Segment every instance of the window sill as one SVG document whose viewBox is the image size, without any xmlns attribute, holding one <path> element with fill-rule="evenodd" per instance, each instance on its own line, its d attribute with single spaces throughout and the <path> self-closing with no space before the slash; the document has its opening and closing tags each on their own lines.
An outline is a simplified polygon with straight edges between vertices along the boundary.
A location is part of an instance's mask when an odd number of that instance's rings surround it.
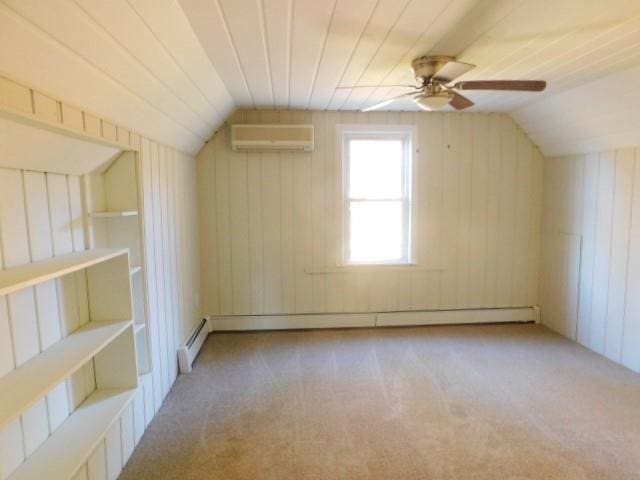
<svg viewBox="0 0 640 480">
<path fill-rule="evenodd" d="M 414 272 L 441 272 L 443 269 L 439 267 L 427 267 L 412 263 L 403 263 L 401 264 L 357 264 L 341 265 L 330 267 L 313 267 L 305 268 L 305 273 L 313 275 L 318 274 L 348 273 L 357 272 L 387 272 L 391 271 Z"/>
</svg>

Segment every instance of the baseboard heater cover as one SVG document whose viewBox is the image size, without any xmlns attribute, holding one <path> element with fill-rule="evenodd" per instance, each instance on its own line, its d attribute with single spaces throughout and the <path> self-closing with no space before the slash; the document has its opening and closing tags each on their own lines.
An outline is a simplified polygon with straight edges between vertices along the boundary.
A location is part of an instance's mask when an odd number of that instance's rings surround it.
<svg viewBox="0 0 640 480">
<path fill-rule="evenodd" d="M 193 363 L 200 351 L 210 331 L 210 317 L 205 317 L 198 323 L 186 343 L 178 351 L 178 358 L 180 373 L 187 373 L 191 372 Z"/>
<path fill-rule="evenodd" d="M 228 315 L 211 317 L 211 331 L 271 330 L 288 329 L 350 328 L 425 325 L 467 324 L 478 323 L 523 322 L 539 322 L 539 308 L 534 305 L 525 307 L 474 309 L 389 312 L 350 313 L 302 314 L 280 315 Z"/>
</svg>

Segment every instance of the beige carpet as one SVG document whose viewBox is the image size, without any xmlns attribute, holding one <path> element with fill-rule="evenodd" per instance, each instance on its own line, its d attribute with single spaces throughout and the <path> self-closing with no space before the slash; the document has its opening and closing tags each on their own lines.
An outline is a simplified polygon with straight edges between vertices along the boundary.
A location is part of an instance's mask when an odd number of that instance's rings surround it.
<svg viewBox="0 0 640 480">
<path fill-rule="evenodd" d="M 491 325 L 359 330 L 308 331 L 219 334 L 210 336 L 192 374 L 180 377 L 123 473 L 121 479 L 296 479 L 400 479 L 517 480 L 640 479 L 640 377 L 537 325 Z"/>
</svg>

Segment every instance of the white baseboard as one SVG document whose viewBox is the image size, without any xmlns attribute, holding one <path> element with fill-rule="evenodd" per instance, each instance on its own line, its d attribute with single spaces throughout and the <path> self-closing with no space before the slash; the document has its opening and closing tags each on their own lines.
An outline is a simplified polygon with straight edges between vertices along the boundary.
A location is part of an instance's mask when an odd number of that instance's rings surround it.
<svg viewBox="0 0 640 480">
<path fill-rule="evenodd" d="M 290 329 L 348 328 L 369 327 L 375 327 L 375 313 L 365 313 L 361 314 L 311 314 L 277 315 L 235 316 L 212 316 L 211 323 L 213 331 L 226 330 L 267 330 Z"/>
<path fill-rule="evenodd" d="M 487 323 L 522 322 L 535 321 L 537 317 L 533 308 L 528 307 L 524 308 L 473 309 L 465 310 L 452 310 L 409 312 L 397 312 L 381 313 L 377 314 L 377 326 L 398 326 L 464 324 Z"/>
<path fill-rule="evenodd" d="M 281 315 L 212 316 L 210 320 L 211 331 L 276 330 L 285 329 L 357 328 L 368 327 L 462 324 L 538 321 L 539 316 L 537 307 L 521 307 L 515 308 L 476 309 L 427 311 L 385 312 L 342 314 L 303 314 Z"/>
</svg>

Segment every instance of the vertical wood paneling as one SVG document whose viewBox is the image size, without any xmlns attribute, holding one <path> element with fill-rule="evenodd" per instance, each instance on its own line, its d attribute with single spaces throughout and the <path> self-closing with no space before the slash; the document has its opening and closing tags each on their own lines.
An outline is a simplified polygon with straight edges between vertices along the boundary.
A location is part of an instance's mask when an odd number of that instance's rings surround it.
<svg viewBox="0 0 640 480">
<path fill-rule="evenodd" d="M 638 260 L 639 190 L 637 161 L 638 149 L 628 148 L 592 154 L 549 159 L 545 164 L 545 195 L 548 199 L 544 209 L 544 241 L 543 270 L 546 276 L 541 278 L 541 285 L 545 291 L 541 298 L 543 322 L 588 347 L 640 372 L 640 357 L 637 346 L 640 341 L 640 312 L 633 288 L 640 274 L 640 264 Z M 577 264 L 564 278 L 554 283 L 555 294 L 543 285 L 558 271 L 557 265 Z M 575 333 L 571 312 L 561 311 L 553 304 L 563 300 L 570 304 L 574 295 L 577 308 Z M 561 234 L 581 240 L 569 248 L 551 239 Z"/>
<path fill-rule="evenodd" d="M 222 129 L 214 138 L 215 146 L 215 184 L 210 187 L 215 193 L 216 225 L 218 256 L 218 285 L 220 302 L 219 307 L 220 312 L 229 314 L 233 312 L 232 264 L 229 209 L 229 159 L 226 154 L 227 146 L 226 129 Z"/>
<path fill-rule="evenodd" d="M 609 269 L 611 249 L 612 218 L 614 198 L 615 174 L 615 153 L 603 153 L 600 158 L 599 171 L 597 217 L 595 244 L 596 248 L 595 254 L 593 278 L 594 286 L 592 300 L 591 317 L 590 321 L 591 337 L 590 347 L 600 353 L 604 353 L 607 301 L 609 290 Z"/>
<path fill-rule="evenodd" d="M 443 255 L 441 262 L 449 267 L 443 270 L 440 304 L 441 308 L 449 309 L 456 307 L 456 292 L 457 255 L 459 238 L 457 232 L 459 210 L 459 180 L 460 160 L 456 151 L 457 147 L 456 140 L 459 119 L 459 115 L 445 115 L 444 120 L 444 150 L 443 183 L 443 215 L 441 227 L 443 232 Z"/>
<path fill-rule="evenodd" d="M 154 176 L 154 163 L 152 155 L 152 145 L 150 141 L 142 138 L 140 156 L 144 217 L 145 246 L 147 261 L 147 286 L 149 310 L 149 320 L 148 325 L 151 344 L 152 362 L 154 367 L 152 371 L 154 402 L 156 409 L 162 402 L 162 393 L 161 388 L 162 384 L 160 335 L 159 328 L 159 313 L 158 298 L 160 294 L 158 289 L 156 251 L 157 246 L 155 241 L 148 241 L 149 236 L 155 238 L 155 212 L 158 207 L 155 201 L 153 184 Z"/>
<path fill-rule="evenodd" d="M 615 361 L 621 362 L 621 355 L 627 282 L 631 205 L 634 176 L 634 152 L 632 148 L 619 151 L 616 155 L 613 216 L 612 220 L 611 253 L 609 269 L 609 293 L 607 304 L 604 352 L 606 356 Z"/>
<path fill-rule="evenodd" d="M 211 140 L 204 146 L 202 156 L 197 159 L 197 187 L 199 214 L 198 220 L 200 231 L 200 262 L 203 266 L 201 270 L 200 282 L 203 290 L 208 293 L 202 297 L 202 307 L 204 311 L 219 311 L 218 275 L 205 275 L 204 272 L 218 272 L 217 227 L 217 216 L 215 196 L 215 163 L 204 159 L 215 154 L 215 141 Z M 249 179 L 251 179 L 251 172 L 254 165 L 259 165 L 249 159 Z M 250 199 L 250 215 L 255 211 Z M 250 182 L 249 191 L 253 191 Z M 257 278 L 252 273 L 252 279 Z"/>
<path fill-rule="evenodd" d="M 501 118 L 497 116 L 489 116 L 489 182 L 487 194 L 487 235 L 486 264 L 483 306 L 488 307 L 498 305 L 497 299 L 498 285 L 498 258 L 502 253 L 498 247 L 498 231 L 496 227 L 499 223 L 500 201 L 500 183 L 502 163 L 501 134 Z"/>
<path fill-rule="evenodd" d="M 631 223 L 629 233 L 629 258 L 627 268 L 627 283 L 624 319 L 622 335 L 622 364 L 636 371 L 640 371 L 640 351 L 638 347 L 640 340 L 640 297 L 633 287 L 640 284 L 640 164 L 640 149 L 635 149 L 634 154 L 635 161 L 631 211 Z"/>
<path fill-rule="evenodd" d="M 421 114 L 402 112 L 322 112 L 242 111 L 235 114 L 230 123 L 313 123 L 316 147 L 312 153 L 233 153 L 229 148 L 226 129 L 219 132 L 198 157 L 200 199 L 207 199 L 200 219 L 214 241 L 202 235 L 204 257 L 210 249 L 216 261 L 203 261 L 202 283 L 204 296 L 219 296 L 218 308 L 210 302 L 208 314 L 246 314 L 305 313 L 525 306 L 537 304 L 537 284 L 542 196 L 542 156 L 507 116 L 491 114 Z M 418 125 L 418 161 L 415 186 L 416 208 L 416 235 L 415 254 L 419 267 L 408 271 L 334 271 L 340 254 L 335 137 L 337 123 L 412 124 Z"/>
<path fill-rule="evenodd" d="M 229 165 L 229 225 L 231 237 L 235 239 L 231 244 L 231 261 L 234 267 L 232 271 L 232 282 L 234 295 L 233 300 L 233 310 L 247 314 L 251 312 L 250 263 L 250 247 L 248 197 L 247 157 L 246 153 L 233 153 Z"/>
</svg>

